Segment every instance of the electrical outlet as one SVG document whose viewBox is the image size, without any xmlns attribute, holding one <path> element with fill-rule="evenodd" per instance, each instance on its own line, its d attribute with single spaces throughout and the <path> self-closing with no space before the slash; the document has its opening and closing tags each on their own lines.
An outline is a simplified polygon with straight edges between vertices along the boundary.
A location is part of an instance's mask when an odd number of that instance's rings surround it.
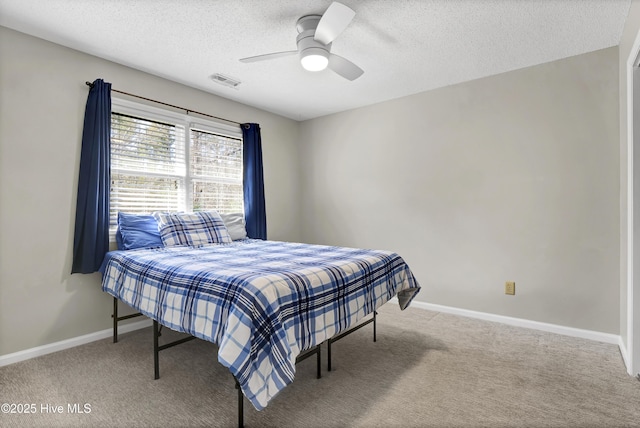
<svg viewBox="0 0 640 428">
<path fill-rule="evenodd" d="M 509 281 L 508 280 L 505 284 L 505 294 L 510 295 L 515 295 L 515 282 Z"/>
</svg>

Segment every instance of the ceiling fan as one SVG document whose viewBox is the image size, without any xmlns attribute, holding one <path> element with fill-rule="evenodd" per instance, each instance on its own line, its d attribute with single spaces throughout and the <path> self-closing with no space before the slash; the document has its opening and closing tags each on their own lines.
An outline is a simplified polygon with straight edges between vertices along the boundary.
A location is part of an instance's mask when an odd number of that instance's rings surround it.
<svg viewBox="0 0 640 428">
<path fill-rule="evenodd" d="M 319 71 L 328 68 L 346 79 L 353 81 L 365 73 L 362 69 L 350 61 L 338 55 L 331 53 L 331 44 L 336 38 L 350 23 L 356 14 L 352 9 L 338 2 L 333 2 L 327 9 L 323 15 L 307 15 L 298 19 L 296 26 L 298 33 L 296 40 L 298 50 L 271 53 L 239 59 L 242 63 L 247 63 L 267 60 L 299 54 L 302 67 L 310 71 Z"/>
</svg>

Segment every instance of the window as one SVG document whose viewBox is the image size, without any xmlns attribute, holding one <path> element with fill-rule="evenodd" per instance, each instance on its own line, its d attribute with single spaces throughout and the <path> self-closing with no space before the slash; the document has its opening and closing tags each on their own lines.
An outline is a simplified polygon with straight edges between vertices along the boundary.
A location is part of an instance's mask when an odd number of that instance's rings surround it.
<svg viewBox="0 0 640 428">
<path fill-rule="evenodd" d="M 242 158 L 242 147 L 241 130 L 213 122 L 198 120 L 186 115 L 173 114 L 162 110 L 114 99 L 112 103 L 111 136 L 111 170 L 110 221 L 112 236 L 115 232 L 118 211 L 143 214 L 158 211 L 196 211 L 214 209 L 222 213 L 243 212 Z"/>
</svg>

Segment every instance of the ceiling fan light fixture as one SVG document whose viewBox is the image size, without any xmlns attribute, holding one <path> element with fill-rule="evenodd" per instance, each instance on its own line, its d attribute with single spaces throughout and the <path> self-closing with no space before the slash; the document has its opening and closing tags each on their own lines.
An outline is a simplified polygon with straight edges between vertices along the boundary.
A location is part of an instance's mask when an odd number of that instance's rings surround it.
<svg viewBox="0 0 640 428">
<path fill-rule="evenodd" d="M 328 65 L 329 59 L 329 55 L 326 49 L 319 48 L 309 48 L 301 52 L 301 64 L 303 68 L 309 71 L 320 71 L 325 69 Z"/>
</svg>

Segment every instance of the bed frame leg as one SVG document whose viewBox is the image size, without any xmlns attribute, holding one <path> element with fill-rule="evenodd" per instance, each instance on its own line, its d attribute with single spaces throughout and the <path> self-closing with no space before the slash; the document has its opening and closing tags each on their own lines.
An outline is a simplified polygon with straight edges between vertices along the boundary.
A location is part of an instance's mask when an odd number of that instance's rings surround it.
<svg viewBox="0 0 640 428">
<path fill-rule="evenodd" d="M 373 341 L 375 342 L 377 341 L 376 334 L 376 319 L 377 313 L 375 310 L 373 313 Z"/>
<path fill-rule="evenodd" d="M 330 371 L 332 370 L 331 361 L 331 350 L 332 340 L 330 339 L 327 341 L 328 345 L 327 353 L 328 361 L 328 371 Z"/>
<path fill-rule="evenodd" d="M 238 426 L 239 428 L 243 428 L 244 426 L 244 412 L 243 405 L 244 401 L 243 399 L 244 397 L 239 383 L 235 377 L 234 376 L 235 382 L 235 386 L 238 391 Z"/>
<path fill-rule="evenodd" d="M 317 345 L 317 379 L 320 379 L 321 377 L 321 344 Z"/>
<path fill-rule="evenodd" d="M 135 313 L 127 315 L 121 316 L 118 315 L 118 300 L 114 295 L 113 300 L 113 310 L 112 314 L 113 322 L 113 343 L 118 343 L 118 322 L 122 321 L 136 317 L 142 316 L 142 313 Z"/>
<path fill-rule="evenodd" d="M 153 322 L 153 335 L 154 357 L 154 379 L 159 379 L 159 344 L 158 346 L 159 340 L 159 328 L 158 323 L 155 319 Z"/>
<path fill-rule="evenodd" d="M 117 343 L 118 339 L 118 301 L 116 297 L 113 297 L 113 312 L 112 316 L 113 320 L 113 343 Z"/>
</svg>

